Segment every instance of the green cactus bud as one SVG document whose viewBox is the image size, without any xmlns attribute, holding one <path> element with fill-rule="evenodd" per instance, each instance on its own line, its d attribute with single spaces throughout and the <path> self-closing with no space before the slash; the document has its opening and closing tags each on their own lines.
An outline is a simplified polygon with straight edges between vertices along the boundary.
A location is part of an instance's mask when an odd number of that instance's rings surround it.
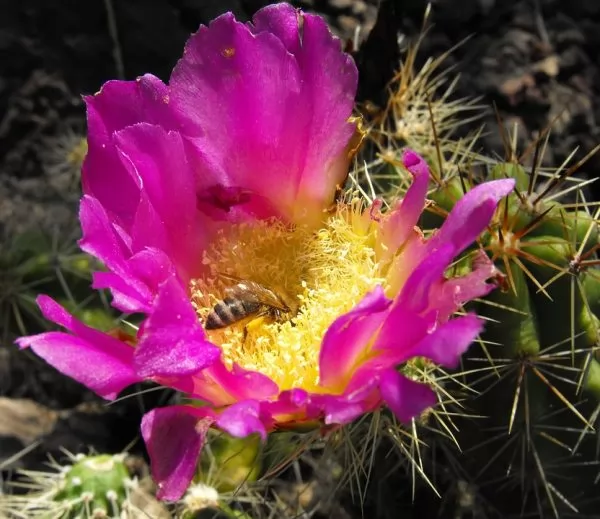
<svg viewBox="0 0 600 519">
<path fill-rule="evenodd" d="M 444 220 L 446 214 L 450 212 L 458 200 L 463 197 L 465 192 L 471 188 L 470 182 L 466 179 L 456 176 L 438 185 L 429 195 L 429 199 L 434 202 L 433 207 L 427 209 L 422 213 L 420 225 L 426 230 L 433 229 L 440 227 Z"/>
<path fill-rule="evenodd" d="M 10 517 L 21 517 L 31 519 L 116 519 L 122 517 L 129 517 L 128 511 L 136 507 L 129 498 L 140 494 L 141 489 L 131 477 L 125 461 L 125 455 L 69 455 L 73 465 L 62 466 L 52 461 L 52 471 L 21 471 L 22 476 L 27 480 L 26 486 L 29 493 L 0 496 L 0 510 L 8 510 Z M 164 510 L 155 500 L 154 516 L 164 518 Z M 152 501 L 152 497 L 147 495 L 148 502 Z"/>
<path fill-rule="evenodd" d="M 572 250 L 578 250 L 585 240 L 585 245 L 581 252 L 585 253 L 598 243 L 598 226 L 593 217 L 587 212 L 582 210 L 578 211 L 567 211 L 561 204 L 555 203 L 546 203 L 541 206 L 540 213 L 549 209 L 549 211 L 532 230 L 528 236 L 552 236 L 566 240 L 571 244 Z"/>
<path fill-rule="evenodd" d="M 595 397 L 600 402 L 600 362 L 595 359 L 591 359 L 588 366 L 584 384 L 585 389 Z"/>
<path fill-rule="evenodd" d="M 600 270 L 596 269 L 591 269 L 586 272 L 583 272 L 580 277 L 581 284 L 585 297 L 592 312 L 597 315 L 600 315 Z"/>
<path fill-rule="evenodd" d="M 241 438 L 236 438 L 225 433 L 220 432 L 213 435 L 208 446 L 204 451 L 199 464 L 199 477 L 201 481 L 210 481 L 216 490 L 220 492 L 234 491 L 245 483 L 255 481 L 260 473 L 262 467 L 261 446 L 262 442 L 260 436 L 256 434 Z"/>
<path fill-rule="evenodd" d="M 96 518 L 117 517 L 122 504 L 127 498 L 127 488 L 131 483 L 130 475 L 124 463 L 124 457 L 120 455 L 100 455 L 96 456 L 78 456 L 75 464 L 65 469 L 61 489 L 54 498 L 55 501 L 69 506 L 68 518 L 82 517 Z"/>
<path fill-rule="evenodd" d="M 516 190 L 523 192 L 527 190 L 530 182 L 530 176 L 520 164 L 510 163 L 506 162 L 497 164 L 492 167 L 488 175 L 491 180 L 509 178 L 515 179 L 516 183 Z"/>
<path fill-rule="evenodd" d="M 114 316 L 110 310 L 103 307 L 91 307 L 81 308 L 77 303 L 72 300 L 64 298 L 57 298 L 59 303 L 65 307 L 70 312 L 87 325 L 98 330 L 107 331 L 114 329 L 118 324 Z"/>
</svg>

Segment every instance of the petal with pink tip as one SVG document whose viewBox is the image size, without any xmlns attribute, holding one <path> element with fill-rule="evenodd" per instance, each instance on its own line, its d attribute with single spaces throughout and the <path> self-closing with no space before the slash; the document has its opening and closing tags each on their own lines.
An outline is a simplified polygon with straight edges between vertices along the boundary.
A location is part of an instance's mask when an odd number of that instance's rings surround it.
<svg viewBox="0 0 600 519">
<path fill-rule="evenodd" d="M 378 286 L 369 293 L 349 312 L 336 319 L 329 327 L 324 336 L 320 352 L 319 365 L 320 386 L 327 388 L 332 388 L 348 382 L 353 370 L 360 362 L 361 357 L 365 356 L 371 339 L 386 317 L 386 313 L 392 302 L 385 295 L 382 287 Z"/>
<path fill-rule="evenodd" d="M 259 401 L 240 401 L 226 408 L 217 418 L 217 425 L 222 429 L 233 436 L 238 437 L 245 437 L 251 434 L 259 434 L 263 440 L 266 440 L 267 432 L 267 428 L 272 427 L 269 419 L 265 425 L 264 421 L 266 418 L 261 412 Z"/>
<path fill-rule="evenodd" d="M 432 296 L 438 302 L 437 305 L 439 320 L 446 320 L 461 306 L 465 303 L 474 299 L 485 296 L 496 287 L 496 284 L 488 281 L 498 273 L 497 269 L 487 255 L 483 250 L 478 250 L 474 258 L 472 264 L 472 271 L 467 275 L 446 280 L 440 280 L 432 289 Z"/>
<path fill-rule="evenodd" d="M 126 242 L 123 237 L 115 228 L 114 223 L 98 199 L 88 195 L 84 195 L 80 202 L 79 217 L 83 233 L 83 237 L 78 242 L 82 250 L 101 260 L 112 271 L 123 268 L 124 260 L 131 255 L 130 243 Z"/>
<path fill-rule="evenodd" d="M 433 390 L 429 386 L 411 380 L 407 378 L 393 369 L 389 369 L 379 375 L 379 387 L 382 397 L 386 404 L 401 422 L 407 423 L 419 415 L 425 410 L 433 406 L 437 403 L 437 398 Z"/>
<path fill-rule="evenodd" d="M 208 408 L 196 408 L 189 406 L 172 406 L 153 410 L 142 417 L 141 430 L 150 457 L 153 477 L 158 486 L 157 498 L 168 500 L 176 500 L 181 497 L 189 485 L 194 475 L 199 454 L 206 440 L 206 435 L 215 418 L 214 412 Z"/>
<path fill-rule="evenodd" d="M 259 400 L 267 400 L 277 395 L 279 391 L 278 385 L 268 377 L 259 372 L 247 370 L 236 364 L 231 368 L 226 367 L 220 360 L 212 365 L 206 373 L 206 377 L 209 378 L 235 401 L 254 399 Z"/>
<path fill-rule="evenodd" d="M 359 367 L 353 374 L 351 379 L 341 394 L 309 394 L 309 401 L 306 406 L 309 416 L 322 418 L 326 424 L 345 424 L 364 414 L 374 410 L 382 403 L 377 389 L 379 369 L 372 369 L 367 366 L 368 362 Z"/>
<path fill-rule="evenodd" d="M 456 204 L 437 233 L 433 236 L 428 245 L 430 250 L 434 249 L 444 243 L 453 243 L 456 248 L 456 254 L 460 253 L 474 242 L 489 224 L 500 200 L 513 190 L 515 183 L 514 179 L 503 179 L 483 183 L 468 191 Z"/>
<path fill-rule="evenodd" d="M 203 151 L 206 161 L 215 168 L 212 175 L 223 188 L 240 187 L 263 195 L 277 206 L 278 214 L 294 221 L 321 218 L 321 210 L 332 201 L 336 186 L 346 176 L 346 169 L 335 162 L 340 155 L 346 155 L 345 149 L 354 131 L 354 126 L 346 122 L 352 111 L 357 79 L 356 68 L 350 58 L 342 52 L 339 42 L 330 34 L 322 20 L 305 17 L 302 32 L 298 26 L 298 19 L 294 9 L 284 4 L 279 4 L 261 12 L 254 35 L 249 27 L 236 21 L 230 13 L 218 17 L 207 27 L 203 27 L 189 40 L 183 57 L 175 68 L 170 81 L 172 98 L 184 121 L 186 132 Z M 278 23 L 272 16 L 287 19 L 284 31 L 287 44 L 296 37 L 298 54 L 293 54 L 276 34 L 269 32 L 269 26 Z"/>
<path fill-rule="evenodd" d="M 220 349 L 207 340 L 186 292 L 177 278 L 173 275 L 161 285 L 153 307 L 140 333 L 140 341 L 136 349 L 134 359 L 137 373 L 146 378 L 156 377 L 183 376 L 198 372 L 212 363 L 220 357 Z"/>
<path fill-rule="evenodd" d="M 113 294 L 112 305 L 126 312 L 131 313 L 141 312 L 148 313 L 160 285 L 169 277 L 175 274 L 173 265 L 168 257 L 161 251 L 154 249 L 146 249 L 136 254 L 127 260 L 123 268 L 116 269 L 112 272 L 100 272 L 94 273 L 94 279 L 93 288 L 98 289 L 109 288 Z"/>
<path fill-rule="evenodd" d="M 231 368 L 224 365 L 222 359 L 217 359 L 208 367 L 201 372 L 189 377 L 173 377 L 161 380 L 162 384 L 184 392 L 191 393 L 197 398 L 211 403 L 214 407 L 222 407 L 243 400 L 269 400 L 277 395 L 279 391 L 278 386 L 267 376 L 255 371 L 245 369 L 236 364 Z"/>
<path fill-rule="evenodd" d="M 127 161 L 133 175 L 137 176 L 141 181 L 140 203 L 130 233 L 132 237 L 132 249 L 134 253 L 150 246 L 162 250 L 177 267 L 183 279 L 188 279 L 198 274 L 199 256 L 208 239 L 202 232 L 206 227 L 197 208 L 195 177 L 187 157 L 182 137 L 176 132 L 168 132 L 159 126 L 140 123 L 115 133 L 115 140 L 119 151 Z"/>
<path fill-rule="evenodd" d="M 494 264 L 483 250 L 478 250 L 472 262 L 472 271 L 464 276 L 447 280 L 444 284 L 444 290 L 453 292 L 457 301 L 461 304 L 474 299 L 487 295 L 497 285 L 486 282 L 499 273 Z"/>
<path fill-rule="evenodd" d="M 71 335 L 63 332 L 49 332 L 27 337 L 18 338 L 17 342 L 21 348 L 31 347 L 35 353 L 61 372 L 73 378 L 106 399 L 113 400 L 122 389 L 142 379 L 133 370 L 133 348 L 110 336 L 85 325 L 68 313 L 64 308 L 47 296 L 42 295 L 36 299 L 45 318 L 58 324 L 75 334 Z"/>
<path fill-rule="evenodd" d="M 443 277 L 445 271 L 457 253 L 453 244 L 444 242 L 439 249 L 431 251 L 417 266 L 406 281 L 399 296 L 396 299 L 394 304 L 405 306 L 406 309 L 418 314 L 426 311 L 431 306 L 435 307 L 440 303 L 430 297 L 432 289 Z"/>
<path fill-rule="evenodd" d="M 97 198 L 101 203 L 122 226 L 129 228 L 137 206 L 140 188 L 138 179 L 128 173 L 117 154 L 113 140 L 114 133 L 128 126 L 144 121 L 161 125 L 168 129 L 176 129 L 178 125 L 169 107 L 167 86 L 154 76 L 147 74 L 134 81 L 109 81 L 104 85 L 99 93 L 84 98 L 87 108 L 88 140 L 88 152 L 82 168 L 82 180 L 84 193 Z"/>
<path fill-rule="evenodd" d="M 451 320 L 438 327 L 435 331 L 425 336 L 423 340 L 416 344 L 412 351 L 407 351 L 405 357 L 399 360 L 404 361 L 412 357 L 424 357 L 429 359 L 439 365 L 449 368 L 456 368 L 459 363 L 461 355 L 465 352 L 483 329 L 483 321 L 474 314 L 469 314 Z"/>
<path fill-rule="evenodd" d="M 102 261 L 111 272 L 107 273 L 96 273 L 94 277 L 94 287 L 115 289 L 118 297 L 113 303 L 122 310 L 130 312 L 147 311 L 160 283 L 173 272 L 172 262 L 162 251 L 147 249 L 136 254 L 131 253 L 130 243 L 126 243 L 123 236 L 111 221 L 109 216 L 98 200 L 87 195 L 82 198 L 80 206 L 80 219 L 83 231 L 83 237 L 79 243 L 81 249 Z"/>
<path fill-rule="evenodd" d="M 381 328 L 373 345 L 373 351 L 385 355 L 385 361 L 388 366 L 397 365 L 406 360 L 411 353 L 412 348 L 427 335 L 430 324 L 427 320 L 418 314 L 401 304 L 395 303 L 391 308 Z"/>
<path fill-rule="evenodd" d="M 399 204 L 383 217 L 381 223 L 379 240 L 384 249 L 388 251 L 387 255 L 394 254 L 402 245 L 407 240 L 415 233 L 414 228 L 417 224 L 425 204 L 425 200 L 429 183 L 429 168 L 423 158 L 411 150 L 406 150 L 403 155 L 403 164 L 413 176 L 413 181 L 406 194 Z"/>
</svg>

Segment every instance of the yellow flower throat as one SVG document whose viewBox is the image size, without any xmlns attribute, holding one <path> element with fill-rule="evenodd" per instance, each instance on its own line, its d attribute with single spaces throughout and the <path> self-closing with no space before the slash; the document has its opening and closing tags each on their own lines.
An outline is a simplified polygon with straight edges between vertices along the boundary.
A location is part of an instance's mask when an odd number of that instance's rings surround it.
<svg viewBox="0 0 600 519">
<path fill-rule="evenodd" d="M 356 200 L 348 204 L 342 204 L 320 229 L 291 228 L 277 221 L 256 221 L 233 225 L 220 230 L 212 245 L 205 253 L 203 260 L 208 272 L 207 277 L 190 281 L 191 301 L 203 324 L 215 305 L 224 298 L 225 288 L 235 285 L 234 279 L 253 281 L 298 302 L 298 313 L 285 319 L 275 319 L 268 316 L 246 319 L 225 327 L 206 331 L 210 341 L 221 347 L 226 364 L 236 363 L 243 368 L 260 372 L 270 377 L 283 390 L 298 387 L 315 392 L 319 392 L 319 353 L 322 339 L 327 329 L 336 318 L 352 309 L 366 293 L 379 284 L 384 284 L 374 249 L 374 234 L 367 214 L 363 214 L 361 201 Z"/>
</svg>

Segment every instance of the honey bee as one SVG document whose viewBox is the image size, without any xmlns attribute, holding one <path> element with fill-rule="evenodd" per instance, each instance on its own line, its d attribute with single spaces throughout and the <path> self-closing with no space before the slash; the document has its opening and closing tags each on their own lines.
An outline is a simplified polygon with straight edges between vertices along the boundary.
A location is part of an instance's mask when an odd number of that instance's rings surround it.
<svg viewBox="0 0 600 519">
<path fill-rule="evenodd" d="M 278 293 L 272 289 L 257 282 L 246 280 L 239 280 L 236 284 L 225 289 L 225 297 L 215 305 L 206 318 L 204 326 L 205 330 L 212 330 L 224 328 L 250 317 L 267 316 L 274 320 L 280 320 L 289 315 L 295 314 L 299 306 L 288 297 Z"/>
</svg>

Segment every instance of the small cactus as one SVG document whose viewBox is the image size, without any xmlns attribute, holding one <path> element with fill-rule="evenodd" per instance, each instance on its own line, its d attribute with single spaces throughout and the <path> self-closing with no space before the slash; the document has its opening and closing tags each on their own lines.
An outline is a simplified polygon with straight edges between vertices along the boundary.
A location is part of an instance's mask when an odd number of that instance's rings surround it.
<svg viewBox="0 0 600 519">
<path fill-rule="evenodd" d="M 451 134 L 474 103 L 450 103 L 426 71 L 413 72 L 414 60 L 409 53 L 390 89 L 389 108 L 412 93 L 420 95 L 420 106 L 430 106 L 427 118 L 430 139 L 417 127 L 402 136 L 394 128 L 402 128 L 413 120 L 407 111 L 364 112 L 368 130 L 364 160 L 366 167 L 352 179 L 361 191 L 390 205 L 410 184 L 411 178 L 401 166 L 400 156 L 407 146 L 426 157 L 431 168 L 430 201 L 419 225 L 428 233 L 437 231 L 458 200 L 479 181 L 510 177 L 516 180 L 515 190 L 501 205 L 492 224 L 478 244 L 497 265 L 499 288 L 475 305 L 476 312 L 487 320 L 479 342 L 466 353 L 460 370 L 451 374 L 414 363 L 402 369 L 416 378 L 424 378 L 437 388 L 439 406 L 408 427 L 400 427 L 383 414 L 377 416 L 378 424 L 359 431 L 377 446 L 386 436 L 403 454 L 407 471 L 416 488 L 423 480 L 440 499 L 439 514 L 453 492 L 458 503 L 463 493 L 456 483 L 467 489 L 479 517 L 532 515 L 547 517 L 594 512 L 598 459 L 596 430 L 599 424 L 600 380 L 600 284 L 598 215 L 585 200 L 585 182 L 572 176 L 590 155 L 570 166 L 564 165 L 554 171 L 540 169 L 547 132 L 519 157 L 516 148 L 507 149 L 507 161 L 499 162 L 473 152 L 475 140 L 454 140 Z M 447 275 L 453 276 L 467 269 L 476 256 L 471 248 Z M 374 447 L 359 457 L 371 465 L 376 457 Z M 419 78 L 431 84 L 419 88 Z"/>
<path fill-rule="evenodd" d="M 125 455 L 87 455 L 70 456 L 72 464 L 63 466 L 53 463 L 53 471 L 45 472 L 22 471 L 26 481 L 18 484 L 30 490 L 24 495 L 8 495 L 2 498 L 3 508 L 15 517 L 39 518 L 84 519 L 102 519 L 127 517 L 123 514 L 131 490 L 138 484 L 131 476 L 125 463 Z"/>
</svg>

